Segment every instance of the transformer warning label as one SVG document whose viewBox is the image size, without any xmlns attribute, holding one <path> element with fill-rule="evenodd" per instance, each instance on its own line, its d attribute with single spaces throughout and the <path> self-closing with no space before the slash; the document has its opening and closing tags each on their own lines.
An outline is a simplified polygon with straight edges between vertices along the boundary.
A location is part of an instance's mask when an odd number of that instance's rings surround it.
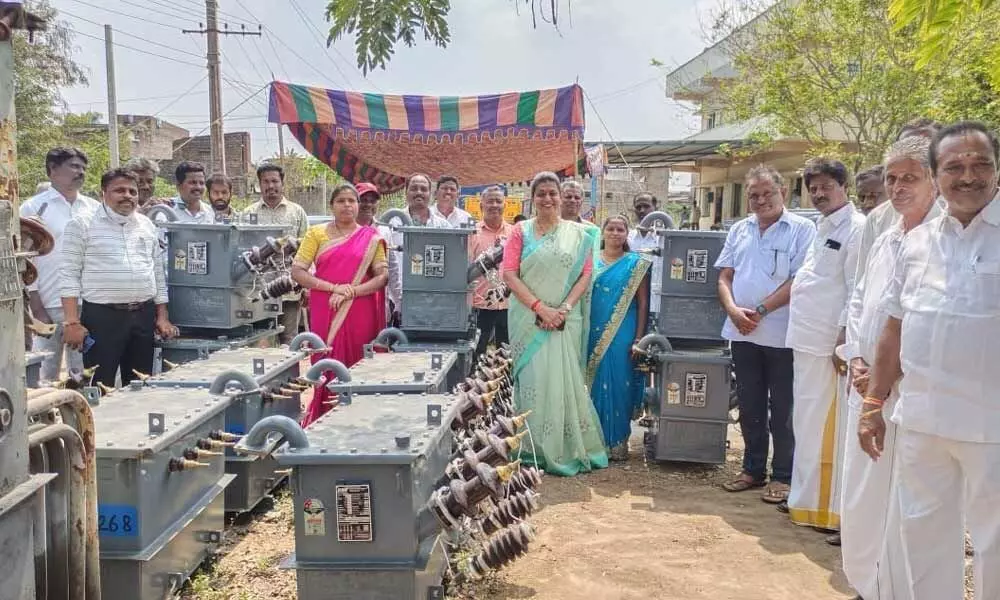
<svg viewBox="0 0 1000 600">
<path fill-rule="evenodd" d="M 208 260 L 207 242 L 188 242 L 187 249 L 186 273 L 196 275 L 207 275 L 208 271 L 207 258 Z"/>
<path fill-rule="evenodd" d="M 704 408 L 706 405 L 707 379 L 707 375 L 702 373 L 687 373 L 686 378 L 685 397 L 684 402 L 685 406 L 697 408 Z"/>
<path fill-rule="evenodd" d="M 303 506 L 303 532 L 305 536 L 325 536 L 326 532 L 325 523 L 325 507 L 322 501 L 316 498 L 305 499 Z"/>
<path fill-rule="evenodd" d="M 445 245 L 425 245 L 424 250 L 424 276 L 429 277 L 443 278 L 445 275 Z"/>
<path fill-rule="evenodd" d="M 702 249 L 688 249 L 687 254 L 686 283 L 707 283 L 708 263 L 708 250 Z"/>
<path fill-rule="evenodd" d="M 337 528 L 338 542 L 371 542 L 373 538 L 372 525 L 371 490 L 369 484 L 345 484 L 336 486 L 337 510 Z"/>
</svg>

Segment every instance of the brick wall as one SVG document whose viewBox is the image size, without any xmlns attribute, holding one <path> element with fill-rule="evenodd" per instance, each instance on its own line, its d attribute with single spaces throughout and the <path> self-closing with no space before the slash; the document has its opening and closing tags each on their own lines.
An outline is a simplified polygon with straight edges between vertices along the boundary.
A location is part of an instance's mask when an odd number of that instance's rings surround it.
<svg viewBox="0 0 1000 600">
<path fill-rule="evenodd" d="M 226 159 L 226 173 L 233 182 L 233 195 L 242 197 L 247 195 L 249 191 L 249 178 L 253 176 L 251 169 L 251 147 L 250 134 L 246 132 L 233 132 L 225 134 L 224 139 Z M 178 163 L 185 160 L 200 162 L 210 171 L 211 149 L 211 136 L 197 136 L 175 140 L 173 144 L 173 158 L 160 162 L 161 174 L 170 181 L 174 183 L 173 172 Z"/>
</svg>

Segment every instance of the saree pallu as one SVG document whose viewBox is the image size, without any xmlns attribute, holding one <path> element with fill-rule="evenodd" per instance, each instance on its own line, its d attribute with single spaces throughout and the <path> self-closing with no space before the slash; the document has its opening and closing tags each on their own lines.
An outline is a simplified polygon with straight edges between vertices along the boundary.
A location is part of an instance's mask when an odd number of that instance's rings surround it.
<svg viewBox="0 0 1000 600">
<path fill-rule="evenodd" d="M 374 294 L 347 299 L 336 310 L 329 306 L 330 293 L 314 289 L 309 294 L 310 330 L 325 340 L 329 348 L 327 352 L 314 354 L 311 359 L 313 363 L 323 358 L 334 358 L 349 368 L 362 358 L 364 345 L 371 342 L 386 325 L 384 289 Z M 314 263 L 316 277 L 333 284 L 349 284 L 357 286 L 370 279 L 369 271 L 379 245 L 386 246 L 373 227 L 361 227 L 345 241 L 337 243 L 329 243 L 319 249 Z M 307 426 L 328 411 L 331 394 L 323 385 L 314 389 L 314 394 L 302 425 Z M 325 374 L 328 381 L 333 377 L 332 371 Z"/>
<path fill-rule="evenodd" d="M 519 412 L 532 411 L 528 419 L 530 437 L 522 447 L 521 459 L 552 474 L 567 476 L 607 466 L 608 461 L 597 416 L 584 385 L 583 356 L 589 306 L 586 296 L 567 314 L 563 331 L 544 331 L 535 324 L 535 313 L 512 296 L 508 315 L 509 331 L 514 362 L 514 385 L 515 403 Z M 525 222 L 519 277 L 544 304 L 559 307 L 582 273 L 586 257 L 592 253 L 591 239 L 580 225 L 564 221 L 539 239 L 534 238 L 534 220 Z"/>
<path fill-rule="evenodd" d="M 599 418 L 606 446 L 611 448 L 629 439 L 632 416 L 642 403 L 644 379 L 632 361 L 631 350 L 638 319 L 637 294 L 651 264 L 634 253 L 628 253 L 609 265 L 596 263 L 591 302 L 591 318 L 588 343 L 586 380 L 594 406 Z"/>
</svg>

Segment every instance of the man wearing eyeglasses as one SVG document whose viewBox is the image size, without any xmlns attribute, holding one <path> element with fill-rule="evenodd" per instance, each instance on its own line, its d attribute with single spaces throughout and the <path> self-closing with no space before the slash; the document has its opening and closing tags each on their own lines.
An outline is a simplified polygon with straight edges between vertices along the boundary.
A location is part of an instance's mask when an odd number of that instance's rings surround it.
<svg viewBox="0 0 1000 600">
<path fill-rule="evenodd" d="M 866 219 L 847 198 L 848 170 L 839 160 L 819 158 L 808 162 L 802 176 L 812 204 L 822 214 L 817 222 L 817 234 L 791 287 L 789 324 L 786 343 L 794 351 L 794 410 L 793 427 L 796 440 L 793 474 L 787 509 L 793 522 L 823 531 L 838 531 L 840 524 L 840 478 L 847 417 L 846 386 L 847 364 L 834 353 L 836 347 L 844 343 L 847 323 L 847 304 L 854 287 L 861 238 Z M 839 545 L 839 536 L 832 536 L 827 542 Z"/>
<path fill-rule="evenodd" d="M 793 378 L 793 354 L 785 344 L 789 315 L 788 306 L 792 280 L 802 264 L 815 235 L 815 225 L 808 219 L 785 210 L 786 189 L 782 175 L 771 166 L 761 165 L 750 170 L 745 179 L 750 216 L 738 222 L 729 230 L 724 247 L 714 266 L 720 270 L 718 288 L 720 301 L 728 316 L 721 336 L 730 341 L 737 386 L 741 429 L 745 446 L 741 475 L 723 486 L 727 491 L 738 492 L 767 486 L 762 500 L 776 505 L 786 499 L 790 488 L 795 441 L 792 428 Z M 768 452 L 772 435 L 774 450 L 770 483 L 767 479 Z"/>
</svg>

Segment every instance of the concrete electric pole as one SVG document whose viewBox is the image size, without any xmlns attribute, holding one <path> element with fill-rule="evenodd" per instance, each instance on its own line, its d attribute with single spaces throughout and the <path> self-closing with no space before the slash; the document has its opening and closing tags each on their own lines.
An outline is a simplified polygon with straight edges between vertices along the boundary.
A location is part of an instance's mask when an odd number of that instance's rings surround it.
<svg viewBox="0 0 1000 600">
<path fill-rule="evenodd" d="M 106 57 L 106 71 L 108 99 L 109 142 L 110 160 L 110 167 L 115 168 L 120 166 L 119 132 L 118 128 L 117 115 L 116 84 L 115 75 L 113 41 L 113 31 L 111 25 L 104 25 L 105 35 Z"/>
<path fill-rule="evenodd" d="M 207 38 L 207 60 L 209 88 L 211 151 L 210 167 L 212 172 L 226 174 L 226 166 L 221 91 L 221 75 L 219 43 L 219 35 L 261 35 L 260 29 L 256 32 L 243 30 L 237 31 L 230 31 L 227 26 L 225 30 L 220 31 L 218 24 L 218 0 L 206 0 L 206 27 L 195 30 L 183 30 L 184 33 L 192 33 L 205 34 Z"/>
</svg>

